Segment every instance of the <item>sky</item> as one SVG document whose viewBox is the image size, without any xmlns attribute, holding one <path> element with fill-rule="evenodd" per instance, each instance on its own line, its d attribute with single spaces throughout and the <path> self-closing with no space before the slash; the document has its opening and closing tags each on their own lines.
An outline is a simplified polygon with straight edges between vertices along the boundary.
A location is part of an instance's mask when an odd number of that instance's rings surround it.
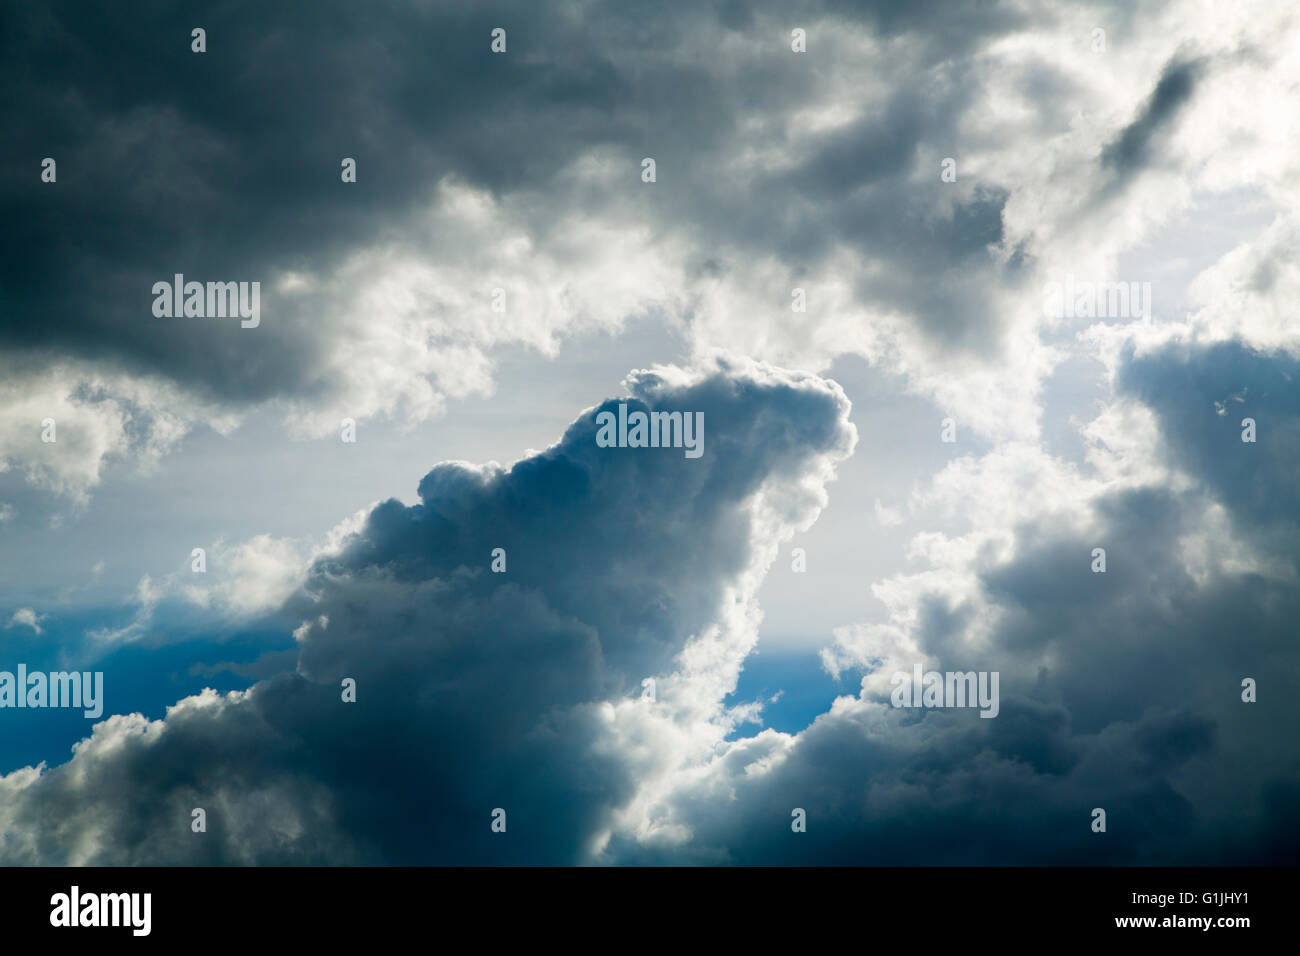
<svg viewBox="0 0 1300 956">
<path fill-rule="evenodd" d="M 15 1 L 0 35 L 0 723 L 0 861 L 7 864 L 1220 865 L 1294 863 L 1299 853 L 1300 532 L 1300 13 L 1283 0 L 1136 2 L 482 2 L 132 4 L 129 10 Z M 699 416 L 703 453 L 604 441 L 599 417 L 625 410 Z M 3 675 L 25 672 L 103 674 L 102 712 L 13 705 Z M 256 315 L 161 309 L 156 284 L 258 283 Z M 914 672 L 997 677 L 995 706 L 898 696 Z"/>
</svg>

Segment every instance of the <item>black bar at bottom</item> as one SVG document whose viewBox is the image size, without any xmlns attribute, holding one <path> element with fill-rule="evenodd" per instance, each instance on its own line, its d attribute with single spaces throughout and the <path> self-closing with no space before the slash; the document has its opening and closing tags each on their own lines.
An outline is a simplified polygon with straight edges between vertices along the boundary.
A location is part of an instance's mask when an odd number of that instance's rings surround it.
<svg viewBox="0 0 1300 956">
<path fill-rule="evenodd" d="M 10 868 L 0 870 L 0 895 L 6 941 L 39 937 L 45 942 L 118 938 L 129 945 L 168 942 L 242 943 L 269 936 L 334 946 L 352 940 L 373 944 L 427 930 L 433 937 L 495 943 L 513 938 L 539 943 L 543 934 L 578 939 L 666 944 L 714 939 L 732 944 L 747 939 L 771 942 L 770 933 L 781 931 L 817 938 L 830 926 L 868 945 L 884 939 L 923 941 L 932 933 L 987 942 L 1085 937 L 1233 941 L 1295 929 L 1296 868 L 495 868 Z"/>
</svg>

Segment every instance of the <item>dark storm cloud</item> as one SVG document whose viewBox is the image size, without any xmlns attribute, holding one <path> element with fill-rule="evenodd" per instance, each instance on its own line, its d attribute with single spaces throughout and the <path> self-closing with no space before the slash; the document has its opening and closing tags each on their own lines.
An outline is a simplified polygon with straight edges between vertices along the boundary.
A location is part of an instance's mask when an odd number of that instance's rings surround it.
<svg viewBox="0 0 1300 956">
<path fill-rule="evenodd" d="M 1194 832 L 1189 802 L 1139 760 L 1141 744 L 1171 717 L 1153 717 L 1151 726 L 1116 726 L 1092 743 L 1072 738 L 1063 711 L 1032 704 L 1017 703 L 993 721 L 981 721 L 974 712 L 927 712 L 923 720 L 898 719 L 899 710 L 873 713 L 857 710 L 822 715 L 772 771 L 743 768 L 769 751 L 762 736 L 746 742 L 727 756 L 733 766 L 697 786 L 685 786 L 670 798 L 675 813 L 692 825 L 694 837 L 684 846 L 653 847 L 618 838 L 608 851 L 611 859 L 644 863 L 709 862 L 768 865 L 1081 865 L 1170 860 L 1187 851 L 1183 844 Z M 1098 805 L 1108 810 L 1107 834 L 1090 831 L 1091 810 Z M 792 809 L 806 810 L 807 832 L 791 832 Z"/>
<path fill-rule="evenodd" d="M 313 4 L 309 20 L 284 7 L 237 3 L 180 11 L 168 4 L 134 4 L 129 10 L 21 4 L 9 11 L 0 39 L 4 57 L 0 203 L 11 226 L 0 240 L 0 344 L 44 361 L 57 354 L 94 358 L 139 373 L 160 373 L 205 397 L 243 403 L 285 394 L 310 400 L 330 392 L 325 359 L 347 329 L 330 324 L 328 301 L 289 299 L 263 286 L 263 325 L 252 334 L 218 321 L 154 319 L 151 284 L 180 272 L 193 280 L 270 280 L 285 269 L 331 273 L 349 252 L 398 236 L 434 258 L 458 238 L 413 222 L 444 175 L 500 195 L 529 194 L 538 242 L 557 213 L 575 208 L 598 220 L 625 199 L 556 178 L 575 158 L 593 147 L 608 147 L 627 162 L 630 192 L 641 156 L 657 157 L 661 186 L 629 226 L 648 218 L 658 235 L 686 236 L 704 248 L 777 255 L 797 269 L 820 260 L 831 242 L 844 242 L 887 263 L 901 279 L 869 291 L 870 302 L 917 313 L 924 329 L 978 343 L 995 318 L 976 301 L 963 321 L 956 282 L 989 283 L 1000 277 L 979 255 L 986 244 L 999 242 L 1001 196 L 995 190 L 959 199 L 954 213 L 941 189 L 907 185 L 918 164 L 937 178 L 939 159 L 960 151 L 951 134 L 983 80 L 977 67 L 959 60 L 997 32 L 1020 25 L 1024 15 L 984 4 L 942 5 L 942 17 L 905 4 L 626 5 L 337 4 Z M 881 68 L 902 72 L 881 113 L 848 129 L 799 144 L 744 131 L 754 115 L 781 116 L 851 94 L 826 80 L 825 67 L 851 64 L 854 56 L 835 43 L 838 23 L 868 27 L 907 51 Z M 756 171 L 733 184 L 722 171 L 750 147 L 775 148 L 794 156 L 792 172 Z M 789 29 L 799 23 L 810 30 L 816 54 L 790 56 Z M 490 53 L 488 31 L 497 24 L 508 28 L 509 54 Z M 343 156 L 359 159 L 359 183 L 345 188 L 338 180 Z M 46 155 L 58 160 L 57 185 L 39 182 L 39 162 Z M 741 54 L 721 46 L 737 30 L 760 46 Z M 207 53 L 190 52 L 190 28 L 207 29 Z M 920 250 L 930 283 L 906 279 Z"/>
<path fill-rule="evenodd" d="M 775 527 L 749 511 L 759 493 L 791 521 L 806 520 L 812 476 L 851 451 L 853 434 L 843 393 L 820 379 L 724 367 L 688 385 L 641 372 L 633 389 L 632 406 L 705 413 L 705 455 L 687 460 L 679 449 L 609 449 L 595 445 L 594 408 L 574 423 L 557 445 L 506 470 L 440 464 L 420 482 L 420 504 L 384 503 L 336 556 L 319 561 L 295 607 L 315 623 L 304 638 L 297 673 L 256 684 L 245 700 L 191 699 L 147 732 L 123 717 L 95 729 L 102 741 L 24 789 L 0 790 L 0 820 L 12 832 L 3 852 L 14 862 L 75 860 L 83 835 L 101 841 L 83 861 L 132 863 L 331 862 L 573 862 L 583 858 L 593 835 L 636 791 L 635 755 L 613 746 L 603 701 L 639 695 L 642 677 L 666 673 L 686 641 L 727 616 L 733 602 L 726 589 L 764 548 Z M 206 808 L 209 830 L 202 837 L 188 830 L 191 808 Z M 508 836 L 492 835 L 489 814 L 496 806 L 507 810 Z M 340 680 L 357 680 L 357 703 L 340 703 Z M 506 549 L 507 572 L 488 572 L 493 547 Z"/>
<path fill-rule="evenodd" d="M 478 19 L 451 8 L 436 16 L 405 7 L 369 7 L 323 4 L 301 21 L 287 8 L 230 7 L 180 11 L 165 3 L 124 13 L 91 6 L 57 15 L 37 5 L 14 15 L 6 40 L 7 142 L 25 144 L 26 152 L 10 151 L 5 172 L 7 215 L 24 228 L 5 232 L 4 335 L 12 344 L 66 348 L 82 355 L 112 355 L 135 369 L 157 371 L 225 397 L 257 399 L 277 391 L 309 391 L 322 344 L 309 313 L 266 323 L 252 340 L 221 323 L 160 321 L 150 314 L 150 284 L 180 271 L 195 279 L 271 279 L 270 270 L 326 265 L 398 219 L 448 170 L 502 189 L 526 170 L 504 159 L 526 150 L 534 162 L 553 169 L 563 142 L 536 136 L 524 147 L 515 122 L 546 105 L 556 120 L 589 89 L 598 104 L 610 84 L 560 61 L 530 70 L 522 56 L 489 63 L 485 28 Z M 60 162 L 57 188 L 33 188 L 28 166 L 48 154 Z M 364 188 L 346 191 L 338 180 L 341 157 L 359 157 Z M 191 54 L 189 32 L 197 24 L 208 30 L 208 53 Z M 520 28 L 541 15 L 520 10 Z M 540 70 L 548 82 L 530 82 Z"/>
<path fill-rule="evenodd" d="M 1224 576 L 1198 589 L 1177 568 L 1178 554 L 1142 546 L 1144 540 L 1175 541 L 1168 519 L 1133 501 L 1096 530 L 1115 562 L 1104 576 L 1089 573 L 1087 541 L 1070 540 L 1031 550 L 985 579 L 1004 621 L 990 650 L 961 653 L 935 639 L 922 646 L 948 670 L 1001 670 L 1001 710 L 997 718 L 984 721 L 972 710 L 897 711 L 889 707 L 834 709 L 801 734 L 772 770 L 754 762 L 783 749 L 762 736 L 737 746 L 700 783 L 683 787 L 668 800 L 675 817 L 691 825 L 694 837 L 684 846 L 648 846 L 616 837 L 609 859 L 653 863 L 681 861 L 756 864 L 1004 865 L 1236 864 L 1293 862 L 1294 840 L 1288 820 L 1300 771 L 1291 741 L 1300 729 L 1300 708 L 1286 691 L 1300 676 L 1289 647 L 1300 600 L 1292 587 L 1248 575 Z M 1241 702 L 1240 678 L 1253 676 L 1272 691 L 1253 705 Z M 790 832 L 791 811 L 807 811 L 807 833 Z M 1091 832 L 1092 810 L 1107 811 L 1107 833 Z M 1020 669 L 1037 658 L 1054 662 L 1027 674 Z"/>
</svg>

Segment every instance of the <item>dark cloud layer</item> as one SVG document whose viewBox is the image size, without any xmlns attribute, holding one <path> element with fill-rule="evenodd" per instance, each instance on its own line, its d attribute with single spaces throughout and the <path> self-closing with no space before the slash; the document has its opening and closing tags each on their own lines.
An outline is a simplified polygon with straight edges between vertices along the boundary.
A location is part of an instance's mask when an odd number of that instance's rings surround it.
<svg viewBox="0 0 1300 956">
<path fill-rule="evenodd" d="M 918 253 L 933 257 L 940 279 L 924 288 L 889 278 L 858 290 L 863 302 L 912 315 L 937 339 L 985 349 L 997 320 L 985 297 L 1001 273 L 982 250 L 1000 241 L 1003 194 L 994 188 L 952 198 L 914 180 L 937 178 L 939 159 L 961 149 L 952 139 L 984 81 L 980 68 L 962 58 L 984 37 L 1022 23 L 1024 14 L 983 4 L 942 5 L 943 15 L 927 15 L 913 4 L 668 5 L 642 11 L 622 3 L 550 8 L 531 3 L 314 4 L 309 19 L 288 8 L 233 3 L 181 11 L 168 4 L 135 5 L 123 29 L 123 12 L 88 5 L 17 4 L 3 24 L 0 134 L 9 145 L 0 170 L 0 207 L 11 226 L 0 240 L 0 345 L 44 362 L 55 351 L 168 378 L 202 397 L 240 404 L 283 395 L 309 401 L 332 393 L 327 357 L 360 316 L 333 317 L 329 301 L 279 294 L 271 283 L 286 270 L 330 275 L 350 253 L 395 239 L 431 254 L 456 239 L 418 218 L 445 177 L 500 195 L 528 197 L 528 232 L 541 245 L 556 217 L 573 209 L 628 230 L 649 224 L 653 239 L 687 240 L 725 260 L 773 255 L 795 274 L 818 265 L 837 242 L 902 270 Z M 840 23 L 898 43 L 888 69 L 909 73 L 867 117 L 843 129 L 792 137 L 787 123 L 796 112 L 843 97 L 826 72 L 851 66 L 862 57 L 836 42 Z M 262 280 L 264 324 L 253 334 L 228 323 L 155 319 L 150 312 L 152 284 L 180 272 L 194 280 Z M 626 187 L 615 191 L 561 173 L 594 148 L 627 165 Z M 655 155 L 661 178 L 653 200 L 636 198 L 640 158 Z M 809 29 L 817 59 L 789 55 L 791 25 Z M 341 157 L 357 157 L 360 182 L 345 189 L 338 180 Z M 39 162 L 48 155 L 59 162 L 56 186 L 39 182 Z M 508 27 L 508 55 L 489 52 L 489 30 Z M 207 29 L 207 53 L 192 54 L 188 34 L 196 24 Z M 772 169 L 742 159 L 757 149 L 778 160 Z M 746 125 L 769 117 L 760 133 Z"/>
</svg>

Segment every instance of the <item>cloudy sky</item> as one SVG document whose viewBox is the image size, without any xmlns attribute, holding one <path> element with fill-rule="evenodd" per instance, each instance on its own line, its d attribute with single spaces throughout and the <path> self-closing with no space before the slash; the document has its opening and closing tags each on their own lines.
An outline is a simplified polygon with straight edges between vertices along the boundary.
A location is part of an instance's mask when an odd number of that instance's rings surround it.
<svg viewBox="0 0 1300 956">
<path fill-rule="evenodd" d="M 1300 14 L 1290 2 L 569 2 L 222 4 L 57 5 L 19 0 L 0 25 L 0 670 L 103 672 L 105 712 L 0 707 L 0 862 L 56 864 L 752 864 L 1229 864 L 1294 862 L 1300 849 L 1300 649 Z M 600 447 L 595 416 L 619 406 L 703 414 L 705 450 Z M 891 675 L 914 669 L 999 674 L 1000 709 L 894 707 Z M 260 320 L 156 314 L 154 283 L 259 282 Z"/>
</svg>

